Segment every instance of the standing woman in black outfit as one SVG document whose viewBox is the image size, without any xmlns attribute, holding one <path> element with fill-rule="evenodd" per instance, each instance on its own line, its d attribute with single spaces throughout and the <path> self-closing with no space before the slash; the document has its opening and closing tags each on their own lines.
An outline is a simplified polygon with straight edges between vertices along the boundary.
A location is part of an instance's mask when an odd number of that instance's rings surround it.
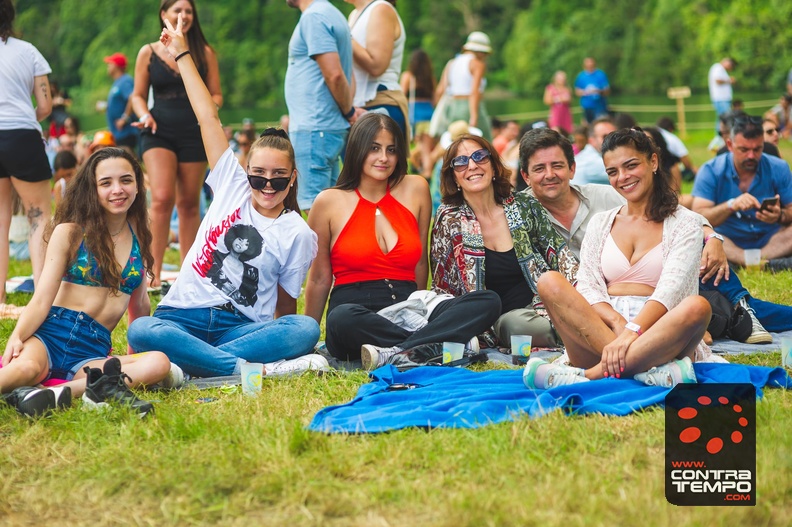
<svg viewBox="0 0 792 527">
<path fill-rule="evenodd" d="M 152 286 L 159 287 L 164 253 L 168 244 L 169 226 L 174 202 L 178 210 L 181 262 L 193 243 L 200 223 L 199 198 L 207 165 L 207 161 L 196 116 L 192 110 L 176 64 L 159 41 L 143 46 L 137 56 L 132 104 L 135 114 L 140 117 L 137 126 L 142 128 L 140 148 L 149 179 L 152 200 L 150 213 L 154 262 Z M 179 13 L 183 18 L 184 31 L 194 61 L 218 108 L 222 105 L 222 98 L 217 57 L 203 35 L 193 0 L 162 0 L 159 12 L 161 28 L 167 18 L 175 28 Z M 153 90 L 154 106 L 149 110 L 147 103 L 150 86 Z"/>
</svg>

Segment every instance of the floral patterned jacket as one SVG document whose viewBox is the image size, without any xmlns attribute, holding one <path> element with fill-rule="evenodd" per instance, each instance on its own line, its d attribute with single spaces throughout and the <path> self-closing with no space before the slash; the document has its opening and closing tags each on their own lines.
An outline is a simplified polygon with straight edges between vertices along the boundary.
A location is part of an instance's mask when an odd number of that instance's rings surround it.
<svg viewBox="0 0 792 527">
<path fill-rule="evenodd" d="M 458 296 L 471 291 L 485 289 L 485 251 L 480 225 L 470 207 L 465 203 L 459 206 L 441 205 L 436 212 L 431 241 L 431 261 L 433 290 Z M 545 210 L 535 198 L 527 193 L 521 192 L 509 196 L 504 203 L 504 210 L 518 262 L 526 281 L 534 294 L 532 305 L 540 314 L 547 316 L 537 292 L 536 281 L 545 271 L 555 270 L 563 274 L 575 286 L 579 262 L 563 239 L 554 229 Z"/>
</svg>

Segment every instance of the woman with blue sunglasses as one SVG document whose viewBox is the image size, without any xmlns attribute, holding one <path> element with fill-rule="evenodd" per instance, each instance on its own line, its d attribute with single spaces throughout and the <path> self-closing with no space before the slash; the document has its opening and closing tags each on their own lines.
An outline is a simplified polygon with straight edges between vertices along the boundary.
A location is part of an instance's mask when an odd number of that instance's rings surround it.
<svg viewBox="0 0 792 527">
<path fill-rule="evenodd" d="M 306 313 L 319 322 L 327 305 L 327 349 L 337 359 L 354 361 L 360 359 L 365 368 L 372 369 L 387 364 L 408 368 L 441 358 L 443 342 L 471 343 L 472 350 L 477 348 L 476 335 L 490 326 L 499 307 L 498 298 L 485 290 L 463 298 L 439 297 L 426 290 L 428 276 L 427 245 L 432 206 L 427 181 L 420 176 L 407 174 L 406 142 L 396 122 L 388 116 L 371 112 L 359 119 L 350 130 L 344 165 L 336 186 L 320 193 L 311 209 L 309 223 L 319 236 L 319 251 L 306 284 Z"/>
<path fill-rule="evenodd" d="M 540 275 L 550 269 L 560 271 L 574 283 L 578 265 L 577 259 L 553 227 L 543 207 L 533 196 L 525 192 L 513 193 L 508 170 L 490 143 L 482 137 L 467 134 L 453 142 L 446 151 L 440 181 L 443 204 L 437 210 L 432 234 L 431 257 L 434 290 L 458 296 L 485 289 L 496 293 L 502 304 L 491 331 L 484 336 L 489 345 L 510 346 L 511 335 L 532 335 L 534 347 L 556 347 L 561 343 L 552 327 L 537 292 L 537 282 Z"/>
<path fill-rule="evenodd" d="M 160 350 L 188 374 L 203 377 L 239 374 L 243 363 L 247 361 L 264 363 L 266 375 L 278 375 L 328 367 L 326 359 L 310 354 L 319 337 L 319 326 L 312 318 L 296 314 L 296 300 L 309 267 L 317 251 L 316 236 L 302 218 L 296 201 L 297 185 L 294 151 L 286 134 L 281 130 L 269 129 L 252 145 L 245 169 L 240 165 L 224 133 L 215 104 L 192 59 L 182 31 L 182 18 L 180 14 L 176 29 L 167 20 L 160 39 L 177 64 L 190 102 L 198 120 L 211 172 L 206 180 L 214 192 L 214 199 L 202 222 L 195 242 L 189 250 L 178 278 L 151 317 L 138 318 L 129 328 L 128 340 L 135 351 Z"/>
</svg>

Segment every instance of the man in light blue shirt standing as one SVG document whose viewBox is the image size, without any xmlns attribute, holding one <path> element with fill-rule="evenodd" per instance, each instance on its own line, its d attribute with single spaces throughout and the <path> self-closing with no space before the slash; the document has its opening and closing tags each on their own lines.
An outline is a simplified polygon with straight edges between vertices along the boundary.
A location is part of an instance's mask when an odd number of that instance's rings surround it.
<svg viewBox="0 0 792 527">
<path fill-rule="evenodd" d="M 301 16 L 289 42 L 288 65 L 285 82 L 285 94 L 289 115 L 289 133 L 295 152 L 299 180 L 298 203 L 302 210 L 308 211 L 319 192 L 335 184 L 339 173 L 339 156 L 344 146 L 350 125 L 356 115 L 350 86 L 352 75 L 352 44 L 348 24 L 341 12 L 326 0 L 285 0 L 289 6 L 300 9 Z"/>
<path fill-rule="evenodd" d="M 592 57 L 586 57 L 583 62 L 583 69 L 576 78 L 575 83 L 575 93 L 580 99 L 580 103 L 583 110 L 585 119 L 587 123 L 591 123 L 597 118 L 607 114 L 607 97 L 610 93 L 609 81 L 606 74 L 600 69 L 596 68 L 596 62 Z"/>
</svg>

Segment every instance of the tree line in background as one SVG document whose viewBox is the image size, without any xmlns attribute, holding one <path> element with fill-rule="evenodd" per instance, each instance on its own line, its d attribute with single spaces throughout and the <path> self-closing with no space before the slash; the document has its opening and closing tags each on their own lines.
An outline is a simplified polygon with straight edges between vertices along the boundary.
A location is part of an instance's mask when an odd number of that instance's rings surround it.
<svg viewBox="0 0 792 527">
<path fill-rule="evenodd" d="M 491 37 L 494 51 L 488 62 L 489 86 L 501 86 L 519 95 L 538 99 L 555 70 L 566 70 L 572 81 L 581 68 L 582 57 L 593 56 L 609 76 L 615 93 L 637 95 L 660 95 L 670 86 L 689 85 L 696 91 L 705 91 L 708 67 L 727 54 L 739 62 L 736 72 L 739 91 L 779 91 L 784 89 L 786 75 L 792 65 L 792 32 L 788 29 L 792 6 L 788 0 L 585 0 L 398 0 L 397 7 L 407 30 L 406 58 L 416 47 L 422 47 L 432 56 L 437 77 L 446 61 L 460 49 L 469 31 L 483 30 Z M 16 28 L 21 37 L 34 43 L 53 66 L 52 78 L 71 90 L 73 98 L 89 104 L 105 96 L 109 85 L 102 57 L 117 51 L 125 53 L 133 63 L 140 47 L 159 35 L 158 0 L 18 0 Z M 287 6 L 285 0 L 196 0 L 202 29 L 218 54 L 226 106 L 234 108 L 285 107 L 283 89 L 290 35 L 299 17 L 299 10 Z M 332 2 L 347 15 L 352 7 L 342 1 Z"/>
</svg>

